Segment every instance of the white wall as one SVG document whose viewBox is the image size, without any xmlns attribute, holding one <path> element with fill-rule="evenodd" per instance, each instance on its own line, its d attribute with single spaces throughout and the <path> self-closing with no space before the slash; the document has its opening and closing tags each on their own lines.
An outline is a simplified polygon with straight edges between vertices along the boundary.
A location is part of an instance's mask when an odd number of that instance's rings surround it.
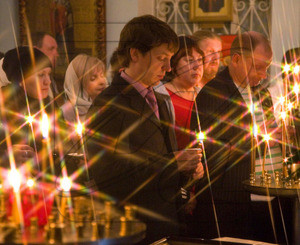
<svg viewBox="0 0 300 245">
<path fill-rule="evenodd" d="M 107 20 L 106 28 L 106 35 L 107 43 L 106 41 L 107 61 L 108 65 L 111 55 L 117 46 L 118 44 L 120 33 L 125 24 L 131 19 L 138 16 L 138 5 L 137 0 L 106 0 L 106 22 Z"/>
<path fill-rule="evenodd" d="M 273 50 L 274 57 L 273 58 L 273 63 L 271 71 L 271 79 L 272 77 L 271 85 L 269 89 L 272 95 L 273 102 L 275 106 L 275 115 L 277 119 L 279 116 L 279 97 L 281 97 L 283 88 L 282 84 L 281 75 L 281 62 L 282 58 L 286 51 L 292 48 L 300 46 L 300 14 L 300 0 L 272 0 L 272 39 L 271 39 Z"/>
<path fill-rule="evenodd" d="M 0 50 L 1 52 L 5 52 L 17 46 L 16 43 L 19 43 L 19 25 L 18 4 L 18 0 L 0 0 Z"/>
<path fill-rule="evenodd" d="M 274 68 L 272 77 L 280 72 L 280 66 L 281 60 L 285 52 L 289 49 L 300 46 L 300 11 L 300 0 L 273 0 L 272 3 L 272 45 L 274 53 L 274 57 L 273 61 L 278 66 Z"/>
</svg>

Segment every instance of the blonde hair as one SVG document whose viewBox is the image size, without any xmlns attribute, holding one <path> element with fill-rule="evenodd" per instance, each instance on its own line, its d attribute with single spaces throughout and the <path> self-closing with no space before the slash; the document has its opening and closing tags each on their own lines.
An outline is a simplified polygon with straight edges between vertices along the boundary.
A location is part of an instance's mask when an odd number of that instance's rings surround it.
<svg viewBox="0 0 300 245">
<path fill-rule="evenodd" d="M 104 64 L 99 58 L 91 56 L 84 54 L 79 54 L 72 60 L 72 64 L 75 72 L 81 83 L 84 84 L 88 81 L 90 77 L 95 70 L 98 71 L 102 70 L 105 75 L 105 66 Z"/>
</svg>

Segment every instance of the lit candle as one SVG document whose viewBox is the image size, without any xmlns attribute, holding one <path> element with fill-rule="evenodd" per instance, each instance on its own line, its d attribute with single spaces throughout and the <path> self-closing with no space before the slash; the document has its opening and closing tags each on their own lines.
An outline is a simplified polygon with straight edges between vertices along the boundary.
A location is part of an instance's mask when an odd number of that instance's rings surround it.
<svg viewBox="0 0 300 245">
<path fill-rule="evenodd" d="M 251 104 L 250 112 L 252 117 L 252 122 L 250 127 L 251 137 L 251 173 L 255 173 L 255 167 L 256 155 L 257 137 L 257 125 L 255 121 L 255 105 L 256 104 L 252 103 Z"/>
<path fill-rule="evenodd" d="M 26 183 L 29 189 L 29 193 L 31 197 L 31 202 L 34 207 L 35 202 L 34 193 L 35 195 L 34 191 L 35 181 L 31 178 L 29 178 Z"/>
<path fill-rule="evenodd" d="M 294 75 L 298 75 L 300 71 L 300 66 L 299 65 L 295 65 L 293 69 L 293 71 Z"/>
<path fill-rule="evenodd" d="M 80 121 L 79 119 L 78 122 L 75 126 L 75 130 L 78 136 L 81 137 L 82 137 L 84 129 L 84 126 Z"/>
<path fill-rule="evenodd" d="M 12 208 L 12 220 L 17 224 L 23 224 L 23 214 L 21 202 L 20 192 L 20 188 L 22 180 L 22 177 L 20 173 L 16 168 L 13 168 L 9 171 L 8 176 L 8 180 L 10 184 L 13 188 L 14 192 L 14 198 Z"/>
<path fill-rule="evenodd" d="M 295 82 L 294 84 L 293 91 L 296 97 L 296 106 L 294 107 L 298 108 L 299 100 L 298 98 L 299 94 L 299 86 L 298 82 Z"/>
<path fill-rule="evenodd" d="M 43 173 L 43 177 L 42 179 L 44 180 L 45 173 L 46 173 L 48 154 L 48 149 L 47 151 L 49 137 L 50 125 L 48 117 L 46 113 L 43 113 L 41 122 L 40 123 L 40 128 L 42 135 L 43 139 L 42 140 L 42 152 L 41 156 L 42 162 L 42 167 L 41 169 Z"/>
<path fill-rule="evenodd" d="M 266 175 L 265 174 L 265 164 L 266 156 L 268 145 L 269 139 L 270 141 L 270 136 L 267 134 L 263 136 L 264 142 L 265 143 L 264 150 L 263 158 L 262 171 L 262 176 Z"/>
<path fill-rule="evenodd" d="M 72 180 L 69 178 L 65 176 L 66 177 L 61 178 L 60 182 L 60 186 L 62 190 L 61 205 L 60 211 L 60 215 L 59 219 L 60 223 L 63 223 L 64 218 L 65 214 L 65 210 L 66 206 L 67 198 L 65 195 L 66 192 L 69 192 L 72 186 Z"/>
<path fill-rule="evenodd" d="M 285 158 L 286 160 L 286 140 L 287 142 L 286 135 L 286 112 L 284 111 L 281 112 L 282 126 L 282 154 L 283 164 L 282 168 L 284 176 L 285 177 L 287 177 L 287 168 Z"/>
<path fill-rule="evenodd" d="M 204 131 L 203 133 L 202 131 L 197 134 L 198 143 L 201 145 L 202 145 L 205 138 L 206 137 Z"/>
</svg>

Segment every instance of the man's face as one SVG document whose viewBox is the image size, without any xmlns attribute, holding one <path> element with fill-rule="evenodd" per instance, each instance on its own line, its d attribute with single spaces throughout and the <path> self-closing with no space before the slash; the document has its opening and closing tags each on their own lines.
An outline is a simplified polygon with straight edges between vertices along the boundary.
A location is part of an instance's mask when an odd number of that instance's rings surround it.
<svg viewBox="0 0 300 245">
<path fill-rule="evenodd" d="M 138 81 L 142 83 L 146 86 L 154 86 L 158 85 L 159 81 L 163 79 L 167 71 L 171 71 L 170 60 L 174 53 L 168 49 L 168 44 L 161 44 L 161 45 L 152 49 L 146 53 L 142 55 L 139 51 L 138 60 L 136 61 L 137 67 L 137 71 L 139 75 Z"/>
<path fill-rule="evenodd" d="M 53 68 L 55 67 L 56 62 L 57 58 L 59 55 L 57 49 L 57 43 L 55 39 L 49 35 L 45 35 L 43 39 L 42 46 L 43 47 L 39 48 L 42 52 L 48 56 L 52 64 Z"/>
<path fill-rule="evenodd" d="M 213 79 L 216 75 L 217 74 L 220 62 L 220 56 L 222 49 L 222 43 L 219 39 L 213 38 L 214 39 L 208 38 L 198 42 L 199 47 L 204 53 L 205 57 L 204 64 L 204 69 L 202 81 L 207 82 Z"/>
<path fill-rule="evenodd" d="M 240 56 L 242 58 L 237 62 L 237 66 L 235 67 L 235 71 L 236 77 L 238 81 L 237 82 L 243 86 L 248 84 L 252 87 L 259 85 L 260 81 L 267 78 L 267 71 L 271 63 L 272 59 L 272 53 L 267 53 L 263 45 L 258 45 L 255 49 L 252 55 Z"/>
</svg>

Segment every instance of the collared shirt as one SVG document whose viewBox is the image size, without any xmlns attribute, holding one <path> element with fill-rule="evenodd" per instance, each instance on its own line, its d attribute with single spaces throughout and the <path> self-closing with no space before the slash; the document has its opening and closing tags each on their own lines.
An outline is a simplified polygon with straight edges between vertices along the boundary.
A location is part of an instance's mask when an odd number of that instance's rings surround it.
<svg viewBox="0 0 300 245">
<path fill-rule="evenodd" d="M 137 90 L 140 95 L 144 98 L 150 107 L 151 108 L 153 108 L 153 106 L 149 100 L 148 100 L 147 95 L 149 92 L 154 94 L 152 94 L 153 101 L 154 99 L 157 106 L 157 101 L 155 96 L 153 88 L 151 86 L 147 87 L 142 84 L 142 83 L 135 81 L 127 74 L 123 71 L 121 73 L 121 77 L 124 79 Z M 159 117 L 158 106 L 157 109 L 154 110 L 154 112 L 159 120 Z"/>
</svg>

